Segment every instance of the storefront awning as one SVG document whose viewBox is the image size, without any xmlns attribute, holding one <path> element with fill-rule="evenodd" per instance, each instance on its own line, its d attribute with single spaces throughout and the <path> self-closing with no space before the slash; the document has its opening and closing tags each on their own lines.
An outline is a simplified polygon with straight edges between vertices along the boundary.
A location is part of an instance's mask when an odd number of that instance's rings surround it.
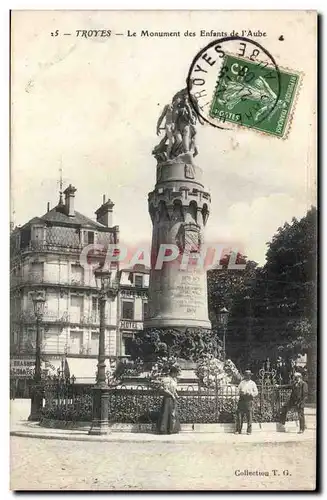
<svg viewBox="0 0 327 500">
<path fill-rule="evenodd" d="M 98 360 L 95 358 L 74 358 L 66 357 L 70 377 L 75 377 L 74 382 L 76 384 L 94 384 L 96 381 L 96 377 Z"/>
</svg>

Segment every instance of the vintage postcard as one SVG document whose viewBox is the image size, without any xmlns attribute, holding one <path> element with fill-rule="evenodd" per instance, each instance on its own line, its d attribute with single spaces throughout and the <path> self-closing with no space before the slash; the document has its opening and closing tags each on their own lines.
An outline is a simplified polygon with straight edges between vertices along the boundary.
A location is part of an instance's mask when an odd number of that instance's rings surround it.
<svg viewBox="0 0 327 500">
<path fill-rule="evenodd" d="M 316 196 L 317 86 L 317 12 L 311 11 L 125 11 L 15 10 L 11 12 L 11 206 L 10 241 L 10 397 L 11 489 L 17 491 L 63 490 L 146 491 L 314 491 L 316 487 L 317 315 L 317 200 Z"/>
</svg>

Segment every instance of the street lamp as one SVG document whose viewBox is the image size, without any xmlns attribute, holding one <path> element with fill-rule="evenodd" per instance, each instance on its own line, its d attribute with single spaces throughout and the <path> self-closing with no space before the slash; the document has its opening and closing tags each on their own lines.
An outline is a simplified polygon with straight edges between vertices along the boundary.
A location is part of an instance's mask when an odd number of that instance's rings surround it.
<svg viewBox="0 0 327 500">
<path fill-rule="evenodd" d="M 44 293 L 40 291 L 33 293 L 32 301 L 33 301 L 34 312 L 36 319 L 36 342 L 35 363 L 35 367 L 31 397 L 31 411 L 28 420 L 33 421 L 38 421 L 40 420 L 43 403 L 43 396 L 41 388 L 41 348 L 40 327 L 40 323 L 42 320 L 44 312 L 45 301 Z"/>
<path fill-rule="evenodd" d="M 108 417 L 109 407 L 109 387 L 107 383 L 106 374 L 105 349 L 105 309 L 107 298 L 111 283 L 111 272 L 106 270 L 102 266 L 94 271 L 95 279 L 98 292 L 98 296 L 100 304 L 99 347 L 96 383 L 93 389 L 93 407 L 92 424 L 88 434 L 97 435 L 102 435 L 107 434 L 109 423 Z"/>
<path fill-rule="evenodd" d="M 225 363 L 226 355 L 226 335 L 228 320 L 229 312 L 227 308 L 225 307 L 223 307 L 219 312 L 218 316 L 219 322 L 222 325 L 223 329 L 223 360 Z"/>
</svg>

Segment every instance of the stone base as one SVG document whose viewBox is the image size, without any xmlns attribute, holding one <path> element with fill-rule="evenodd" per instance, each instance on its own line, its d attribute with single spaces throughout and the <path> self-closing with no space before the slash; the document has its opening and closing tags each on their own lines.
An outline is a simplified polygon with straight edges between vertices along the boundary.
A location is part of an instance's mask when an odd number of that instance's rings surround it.
<svg viewBox="0 0 327 500">
<path fill-rule="evenodd" d="M 108 433 L 109 429 L 108 414 L 109 416 L 109 387 L 93 386 L 93 413 L 92 424 L 88 434 L 93 435 L 104 435 Z"/>
<path fill-rule="evenodd" d="M 91 428 L 89 430 L 88 434 L 91 435 L 104 435 L 108 434 L 109 430 L 108 420 L 103 420 L 105 421 L 93 421 L 92 424 Z"/>
<path fill-rule="evenodd" d="M 34 422 L 36 421 L 40 421 L 42 412 L 43 402 L 43 398 L 42 394 L 41 394 L 36 391 L 32 393 L 31 402 L 31 411 L 28 420 Z"/>
<path fill-rule="evenodd" d="M 202 433 L 234 433 L 235 429 L 235 423 L 202 424 L 197 423 L 193 424 L 181 424 L 181 433 L 191 433 L 195 434 Z M 106 434 L 111 433 L 156 433 L 156 428 L 155 424 L 148 424 L 116 423 L 111 423 Z M 90 426 L 90 422 L 65 422 L 57 420 L 43 419 L 39 426 L 41 427 L 81 431 L 87 431 Z M 279 424 L 274 422 L 262 422 L 261 424 L 257 423 L 252 423 L 252 432 L 255 433 L 263 431 L 282 432 L 280 429 Z M 285 427 L 287 431 L 297 431 L 299 427 L 298 421 L 287 421 Z M 243 426 L 243 434 L 246 434 L 246 422 Z M 93 435 L 102 435 L 93 433 L 92 434 L 89 429 L 88 434 Z M 315 427 L 308 426 L 307 429 L 315 429 Z"/>
</svg>

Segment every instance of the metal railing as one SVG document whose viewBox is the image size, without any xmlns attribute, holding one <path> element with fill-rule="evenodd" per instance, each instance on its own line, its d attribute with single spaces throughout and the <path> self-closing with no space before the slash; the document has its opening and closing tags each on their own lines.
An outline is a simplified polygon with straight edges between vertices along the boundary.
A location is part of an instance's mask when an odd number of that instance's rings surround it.
<svg viewBox="0 0 327 500">
<path fill-rule="evenodd" d="M 233 423 L 237 407 L 238 397 L 236 386 L 227 385 L 218 386 L 213 389 L 205 389 L 198 386 L 189 386 L 178 391 L 178 413 L 181 423 L 195 424 L 200 423 Z M 114 423 L 153 423 L 157 420 L 162 402 L 162 393 L 145 384 L 134 388 L 123 385 L 112 388 L 109 395 L 109 422 Z M 45 394 L 45 405 L 43 411 L 43 418 L 73 421 L 90 421 L 92 417 L 92 386 L 82 387 L 70 382 L 62 384 L 52 382 L 46 385 Z M 262 386 L 258 386 L 259 396 L 253 401 L 253 421 L 258 423 L 265 422 L 277 422 L 282 405 L 289 398 L 290 390 L 287 386 Z M 295 418 L 290 414 L 289 419 Z"/>
<path fill-rule="evenodd" d="M 22 285 L 55 285 L 69 287 L 78 287 L 91 288 L 96 291 L 96 284 L 94 280 L 90 281 L 90 280 L 83 276 L 79 277 L 75 277 L 71 276 L 70 278 L 60 277 L 55 277 L 47 276 L 42 273 L 30 273 L 26 275 L 12 275 L 10 278 L 10 286 L 13 288 Z M 114 279 L 111 284 L 110 289 L 114 291 L 118 290 L 119 286 L 119 282 L 118 279 Z"/>
<path fill-rule="evenodd" d="M 11 287 L 16 286 L 24 284 L 24 285 L 28 284 L 32 285 L 37 284 L 50 284 L 66 286 L 80 286 L 96 288 L 95 282 L 90 283 L 89 281 L 82 276 L 80 277 L 70 277 L 70 278 L 45 276 L 43 273 L 33 273 L 33 272 L 26 275 L 18 275 L 16 276 L 12 275 L 10 281 Z"/>
<path fill-rule="evenodd" d="M 74 324 L 85 326 L 99 326 L 100 321 L 98 313 L 83 314 L 79 315 L 74 313 L 69 314 L 67 311 L 61 312 L 45 311 L 43 315 L 41 323 Z M 35 315 L 33 310 L 27 309 L 26 311 L 22 311 L 17 314 L 12 314 L 11 321 L 15 323 L 35 323 Z M 114 325 L 109 325 L 110 317 L 108 313 L 105 316 L 106 326 L 116 326 Z"/>
<path fill-rule="evenodd" d="M 30 241 L 29 243 L 22 247 L 13 249 L 13 253 L 17 254 L 19 253 L 40 251 L 51 252 L 69 253 L 76 252 L 81 252 L 82 249 L 89 245 L 88 243 L 75 243 L 69 244 L 65 243 L 61 244 L 59 242 L 55 243 L 50 243 L 34 241 Z M 103 251 L 99 249 L 96 250 L 96 255 L 102 256 L 106 254 L 105 246 L 109 243 L 103 243 L 104 247 Z M 113 232 L 115 231 L 110 231 L 110 227 L 108 232 Z M 101 242 L 98 243 L 102 244 Z"/>
</svg>

